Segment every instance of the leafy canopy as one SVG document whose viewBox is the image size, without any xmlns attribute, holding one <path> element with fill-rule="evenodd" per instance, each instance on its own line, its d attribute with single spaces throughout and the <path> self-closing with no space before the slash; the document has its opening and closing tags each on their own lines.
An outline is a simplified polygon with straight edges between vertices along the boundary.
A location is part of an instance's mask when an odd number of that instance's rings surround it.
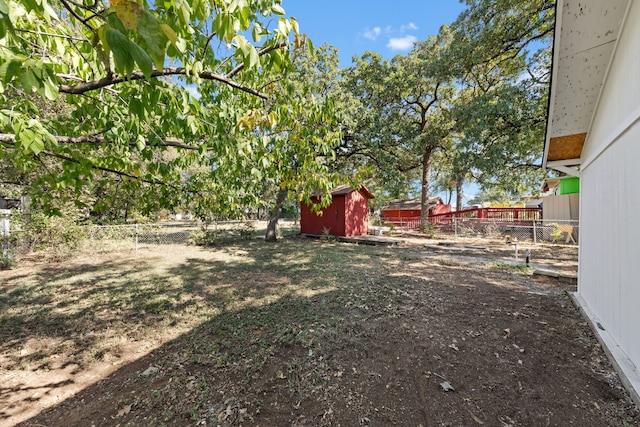
<svg viewBox="0 0 640 427">
<path fill-rule="evenodd" d="M 290 49 L 301 49 L 305 41 L 294 18 L 287 18 L 279 0 L 166 0 L 154 2 L 119 0 L 109 2 L 61 0 L 0 0 L 0 161 L 11 163 L 21 170 L 34 172 L 35 178 L 27 182 L 39 202 L 53 207 L 62 199 L 74 200 L 79 206 L 85 204 L 80 194 L 89 186 L 118 187 L 119 191 L 131 194 L 154 187 L 153 198 L 169 205 L 204 193 L 195 176 L 201 172 L 219 169 L 225 156 L 251 157 L 247 134 L 255 131 L 244 124 L 265 113 L 265 104 L 273 94 L 269 92 L 268 80 L 290 68 Z M 271 122 L 289 121 L 281 109 L 274 109 L 267 114 Z M 224 188 L 244 178 L 238 174 L 225 176 Z"/>
</svg>

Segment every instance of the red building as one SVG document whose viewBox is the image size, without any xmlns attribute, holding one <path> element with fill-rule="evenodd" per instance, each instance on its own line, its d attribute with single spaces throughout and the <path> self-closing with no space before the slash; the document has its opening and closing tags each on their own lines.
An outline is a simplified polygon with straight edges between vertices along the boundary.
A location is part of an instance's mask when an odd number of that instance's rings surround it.
<svg viewBox="0 0 640 427">
<path fill-rule="evenodd" d="M 363 184 L 359 190 L 347 185 L 342 185 L 332 190 L 332 201 L 329 206 L 321 210 L 321 215 L 312 211 L 310 207 L 303 202 L 301 204 L 301 216 L 300 221 L 302 234 L 321 235 L 327 230 L 330 235 L 339 236 L 347 236 L 366 235 L 368 231 L 368 200 L 375 197 Z M 314 202 L 319 203 L 320 193 L 311 197 Z"/>
<path fill-rule="evenodd" d="M 419 224 L 421 213 L 421 199 L 414 199 L 412 200 L 399 200 L 391 203 L 383 209 L 383 217 L 385 222 L 390 222 L 402 226 L 410 226 L 414 223 Z M 440 197 L 429 198 L 429 216 L 451 212 L 451 204 L 444 204 Z"/>
</svg>

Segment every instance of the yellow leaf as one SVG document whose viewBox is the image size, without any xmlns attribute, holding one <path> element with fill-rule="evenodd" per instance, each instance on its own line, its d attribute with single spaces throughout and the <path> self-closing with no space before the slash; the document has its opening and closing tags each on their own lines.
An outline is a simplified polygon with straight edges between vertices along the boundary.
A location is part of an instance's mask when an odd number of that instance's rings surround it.
<svg viewBox="0 0 640 427">
<path fill-rule="evenodd" d="M 126 29 L 131 30 L 137 30 L 138 26 L 137 20 L 137 16 L 141 14 L 141 8 L 137 3 L 129 1 L 124 1 L 118 0 L 118 4 L 114 6 L 116 14 L 123 24 Z"/>
<path fill-rule="evenodd" d="M 174 31 L 169 25 L 163 23 L 159 25 L 161 29 L 170 41 L 171 43 L 175 45 L 176 44 L 178 40 L 178 36 L 177 35 Z"/>
</svg>

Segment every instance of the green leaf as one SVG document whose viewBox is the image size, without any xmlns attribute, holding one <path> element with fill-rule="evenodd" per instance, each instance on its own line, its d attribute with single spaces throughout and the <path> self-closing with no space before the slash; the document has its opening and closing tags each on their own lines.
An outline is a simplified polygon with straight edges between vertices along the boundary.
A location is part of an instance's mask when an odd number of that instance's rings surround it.
<svg viewBox="0 0 640 427">
<path fill-rule="evenodd" d="M 260 40 L 262 36 L 262 31 L 263 31 L 262 27 L 259 23 L 255 23 L 252 29 L 252 37 L 254 41 L 254 42 L 259 43 Z"/>
<path fill-rule="evenodd" d="M 30 149 L 33 153 L 37 155 L 38 154 L 43 150 L 44 150 L 44 143 L 42 139 L 38 137 L 35 137 L 32 141 L 31 146 L 30 144 Z"/>
<path fill-rule="evenodd" d="M 131 114 L 135 114 L 137 116 L 141 119 L 144 119 L 145 114 L 145 110 L 144 105 L 139 99 L 135 98 L 130 98 L 129 103 L 129 111 Z"/>
<path fill-rule="evenodd" d="M 9 65 L 13 62 L 11 61 L 7 61 L 0 64 L 0 80 L 5 81 L 7 81 L 6 80 L 8 73 Z"/>
<path fill-rule="evenodd" d="M 0 13 L 7 15 L 9 14 L 9 7 L 5 0 L 0 0 Z"/>
<path fill-rule="evenodd" d="M 249 28 L 250 22 L 250 18 L 251 10 L 249 6 L 248 5 L 244 5 L 240 10 L 238 16 L 240 23 L 241 29 L 245 29 Z"/>
<path fill-rule="evenodd" d="M 114 56 L 115 63 L 117 68 L 124 71 L 128 76 L 133 71 L 134 65 L 134 60 L 130 52 L 131 44 L 130 40 L 123 34 L 119 31 L 109 27 L 106 31 L 105 39 L 109 48 Z"/>
<path fill-rule="evenodd" d="M 274 4 L 271 8 L 272 12 L 278 15 L 284 16 L 285 14 L 285 10 L 280 5 L 276 4 Z"/>
<path fill-rule="evenodd" d="M 146 143 L 145 139 L 143 135 L 138 135 L 136 141 L 136 146 L 138 150 L 138 151 L 142 151 L 145 148 L 146 144 Z"/>
<path fill-rule="evenodd" d="M 9 8 L 8 14 L 9 16 L 9 21 L 14 25 L 22 18 L 27 14 L 27 11 L 31 10 L 28 5 L 26 0 L 24 3 L 27 9 L 26 11 L 25 8 L 21 7 L 15 7 Z"/>
<path fill-rule="evenodd" d="M 314 45 L 311 39 L 309 38 L 306 39 L 307 43 L 308 51 L 309 55 L 314 55 L 315 51 Z"/>
<path fill-rule="evenodd" d="M 130 51 L 131 55 L 140 68 L 144 75 L 148 78 L 150 77 L 153 70 L 153 64 L 151 59 L 147 53 L 135 43 L 131 42 L 131 49 Z"/>
<path fill-rule="evenodd" d="M 98 37 L 102 45 L 107 56 L 110 54 L 110 50 L 106 37 L 106 32 L 109 27 L 110 29 L 109 24 L 105 24 L 98 29 Z"/>
<path fill-rule="evenodd" d="M 146 46 L 146 50 L 158 70 L 162 70 L 164 67 L 164 62 L 167 45 L 169 40 L 160 24 L 152 14 L 145 10 L 138 19 L 138 31 L 145 41 Z"/>
<path fill-rule="evenodd" d="M 259 54 L 257 50 L 253 45 L 249 45 L 249 68 L 252 68 L 256 66 L 259 62 Z"/>
<path fill-rule="evenodd" d="M 251 175 L 255 176 L 258 180 L 261 180 L 262 178 L 262 173 L 255 167 L 251 169 Z"/>
<path fill-rule="evenodd" d="M 21 80 L 23 88 L 27 93 L 31 93 L 38 87 L 38 83 L 36 78 L 34 74 L 31 70 L 22 70 Z"/>
<path fill-rule="evenodd" d="M 58 96 L 58 86 L 49 78 L 48 78 L 44 80 L 44 94 L 47 99 L 52 100 L 56 100 Z"/>
<path fill-rule="evenodd" d="M 168 25 L 164 23 L 160 23 L 162 24 L 159 24 L 160 29 L 162 30 L 168 39 L 173 45 L 177 47 L 178 37 L 174 30 Z"/>
</svg>

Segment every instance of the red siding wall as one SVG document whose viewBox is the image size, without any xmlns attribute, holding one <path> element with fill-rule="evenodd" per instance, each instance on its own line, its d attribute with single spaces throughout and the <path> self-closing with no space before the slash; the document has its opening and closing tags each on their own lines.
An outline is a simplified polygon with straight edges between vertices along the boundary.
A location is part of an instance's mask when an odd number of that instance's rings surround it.
<svg viewBox="0 0 640 427">
<path fill-rule="evenodd" d="M 420 217 L 421 213 L 421 209 L 403 210 L 392 209 L 388 209 L 383 211 L 383 218 L 386 220 L 392 220 L 396 218 L 409 218 Z M 430 215 L 435 215 L 439 214 L 450 213 L 452 209 L 450 204 L 437 204 L 430 209 Z"/>
<path fill-rule="evenodd" d="M 430 215 L 436 215 L 440 214 L 449 213 L 453 210 L 450 204 L 436 204 L 430 211 Z"/>
<path fill-rule="evenodd" d="M 325 228 L 329 229 L 330 235 L 345 236 L 345 195 L 333 196 L 332 204 L 321 210 L 322 214 L 321 216 L 315 213 L 305 204 L 301 202 L 301 233 L 305 234 L 322 235 Z"/>
<path fill-rule="evenodd" d="M 403 218 L 407 218 L 420 217 L 421 213 L 421 209 L 409 210 L 405 210 L 389 209 L 383 211 L 383 216 L 384 220 L 389 221 L 393 221 L 393 219 Z"/>
<path fill-rule="evenodd" d="M 345 209 L 346 213 L 345 222 L 345 236 L 351 236 L 364 235 L 368 234 L 368 198 L 359 191 L 353 191 L 346 196 L 345 203 Z"/>
<path fill-rule="evenodd" d="M 330 206 L 321 210 L 322 214 L 321 217 L 315 213 L 305 204 L 301 202 L 301 234 L 322 235 L 324 229 L 329 229 L 329 234 L 336 236 L 347 236 L 366 235 L 368 232 L 368 198 L 360 191 L 353 191 L 345 195 L 334 195 Z"/>
</svg>

